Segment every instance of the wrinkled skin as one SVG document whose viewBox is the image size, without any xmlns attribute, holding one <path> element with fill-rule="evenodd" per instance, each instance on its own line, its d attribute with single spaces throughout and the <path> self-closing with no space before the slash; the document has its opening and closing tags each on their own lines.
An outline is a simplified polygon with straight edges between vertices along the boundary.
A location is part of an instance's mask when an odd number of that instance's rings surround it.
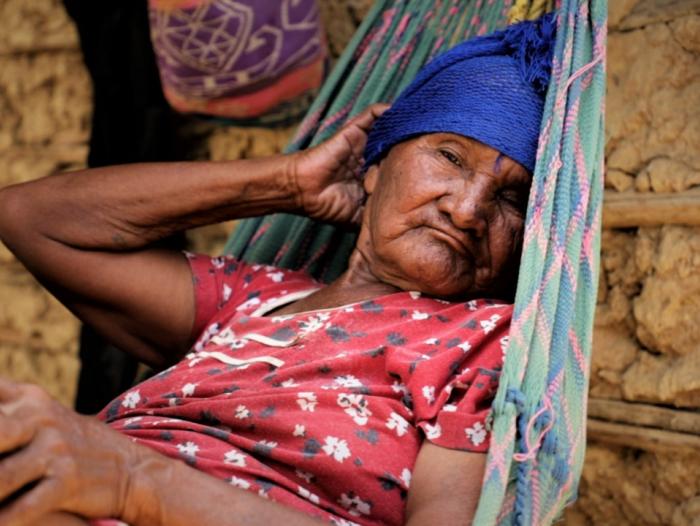
<svg viewBox="0 0 700 526">
<path fill-rule="evenodd" d="M 126 498 L 128 470 L 135 467 L 143 457 L 141 449 L 96 420 L 76 414 L 62 406 L 37 386 L 18 384 L 0 378 L 0 496 L 0 525 L 37 525 L 66 526 L 86 524 L 79 516 L 119 516 Z"/>
<path fill-rule="evenodd" d="M 363 230 L 358 246 L 377 279 L 403 290 L 418 290 L 441 298 L 510 297 L 513 293 L 521 247 L 525 213 L 531 177 L 524 167 L 495 150 L 475 140 L 453 134 L 441 133 L 421 136 L 395 146 L 378 166 L 371 167 L 365 179 L 365 187 L 369 196 Z"/>
<path fill-rule="evenodd" d="M 112 167 L 64 176 L 50 177 L 0 195 L 0 234 L 45 284 L 52 285 L 64 303 L 104 331 L 123 348 L 160 366 L 173 362 L 189 348 L 194 310 L 190 269 L 180 255 L 149 251 L 149 244 L 180 229 L 228 219 L 271 212 L 266 207 L 302 212 L 322 220 L 361 224 L 359 239 L 346 273 L 326 288 L 277 312 L 282 313 L 337 306 L 401 290 L 418 290 L 440 298 L 509 297 L 514 290 L 530 176 L 522 166 L 477 141 L 453 134 L 430 134 L 397 144 L 379 164 L 369 168 L 362 186 L 358 177 L 367 131 L 386 105 L 371 106 L 327 142 L 300 154 L 264 160 L 206 164 L 204 170 L 185 163 L 175 165 Z M 194 524 L 203 519 L 200 513 L 221 514 L 206 523 L 217 523 L 232 516 L 230 506 L 240 502 L 260 524 L 312 524 L 315 520 L 241 491 L 136 444 L 101 423 L 63 408 L 41 389 L 0 379 L 0 524 L 9 526 L 40 525 L 74 526 L 85 523 L 84 518 L 121 517 L 133 526 Z M 437 515 L 470 517 L 479 494 L 478 473 L 483 472 L 483 455 L 449 451 L 427 443 L 420 455 L 426 468 L 414 474 L 414 487 L 433 488 L 439 483 L 461 488 L 449 507 L 426 492 L 412 491 L 408 499 L 420 517 L 445 524 Z M 26 211 L 20 218 L 10 212 L 15 192 Z M 191 470 L 177 474 L 187 485 L 172 484 L 172 470 Z M 248 180 L 229 177 L 232 168 L 251 175 Z M 167 493 L 153 499 L 154 488 L 167 487 Z M 158 516 L 164 509 L 172 509 L 173 516 Z M 33 225 L 26 230 L 16 229 L 17 225 Z"/>
</svg>

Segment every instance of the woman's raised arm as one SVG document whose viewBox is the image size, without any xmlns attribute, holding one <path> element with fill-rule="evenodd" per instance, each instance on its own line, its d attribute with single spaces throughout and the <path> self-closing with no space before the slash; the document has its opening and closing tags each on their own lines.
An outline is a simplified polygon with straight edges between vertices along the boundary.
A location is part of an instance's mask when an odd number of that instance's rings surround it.
<svg viewBox="0 0 700 526">
<path fill-rule="evenodd" d="M 194 314 L 193 288 L 188 264 L 181 254 L 151 248 L 153 243 L 181 230 L 221 221 L 282 211 L 304 213 L 320 219 L 344 222 L 356 220 L 363 196 L 357 176 L 368 129 L 384 107 L 376 104 L 345 126 L 329 141 L 302 153 L 255 160 L 216 162 L 136 164 L 92 169 L 52 176 L 0 190 L 0 238 L 44 285 L 85 322 L 94 326 L 116 345 L 152 365 L 164 366 L 178 359 L 191 345 Z"/>
</svg>

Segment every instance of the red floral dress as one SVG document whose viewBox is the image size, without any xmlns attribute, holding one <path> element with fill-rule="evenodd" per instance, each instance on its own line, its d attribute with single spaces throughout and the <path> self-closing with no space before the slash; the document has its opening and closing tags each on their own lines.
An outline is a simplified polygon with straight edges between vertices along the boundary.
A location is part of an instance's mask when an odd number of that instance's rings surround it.
<svg viewBox="0 0 700 526">
<path fill-rule="evenodd" d="M 181 362 L 121 395 L 99 414 L 110 426 L 138 442 L 239 487 L 339 525 L 362 524 L 402 524 L 412 470 L 423 439 L 447 448 L 486 453 L 489 442 L 488 411 L 497 386 L 513 306 L 484 299 L 459 304 L 425 297 L 416 292 L 400 292 L 349 305 L 289 315 L 274 315 L 274 309 L 310 294 L 322 286 L 303 273 L 244 263 L 228 257 L 213 258 L 188 255 L 194 276 L 197 309 L 195 329 L 199 336 L 193 349 Z"/>
</svg>

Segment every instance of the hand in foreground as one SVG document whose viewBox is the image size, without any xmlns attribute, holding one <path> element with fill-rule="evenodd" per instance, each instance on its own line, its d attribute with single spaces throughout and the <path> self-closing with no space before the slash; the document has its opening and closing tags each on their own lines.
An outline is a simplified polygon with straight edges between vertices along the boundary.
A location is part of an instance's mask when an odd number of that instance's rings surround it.
<svg viewBox="0 0 700 526">
<path fill-rule="evenodd" d="M 326 141 L 312 148 L 295 154 L 292 172 L 292 183 L 296 186 L 300 200 L 300 205 L 310 217 L 331 222 L 360 224 L 365 193 L 359 176 L 364 162 L 363 154 L 368 132 L 376 119 L 389 108 L 388 104 L 377 103 L 370 106 L 343 126 L 336 134 Z"/>
<path fill-rule="evenodd" d="M 86 523 L 84 518 L 119 517 L 122 513 L 127 497 L 130 470 L 138 463 L 139 448 L 98 421 L 72 412 L 54 400 L 39 387 L 11 382 L 0 378 L 0 524 L 7 526 L 51 525 L 72 526 Z"/>
</svg>

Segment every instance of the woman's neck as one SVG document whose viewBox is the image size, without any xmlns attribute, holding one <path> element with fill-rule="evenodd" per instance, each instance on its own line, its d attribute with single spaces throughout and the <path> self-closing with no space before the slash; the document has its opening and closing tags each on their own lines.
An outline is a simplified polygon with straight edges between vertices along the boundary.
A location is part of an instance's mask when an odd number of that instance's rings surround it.
<svg viewBox="0 0 700 526">
<path fill-rule="evenodd" d="M 332 308 L 368 300 L 401 291 L 401 289 L 383 282 L 376 277 L 372 272 L 368 261 L 360 251 L 355 249 L 349 260 L 348 269 L 338 278 L 327 286 L 300 300 L 274 311 L 274 315 L 282 315 L 321 309 Z"/>
</svg>

